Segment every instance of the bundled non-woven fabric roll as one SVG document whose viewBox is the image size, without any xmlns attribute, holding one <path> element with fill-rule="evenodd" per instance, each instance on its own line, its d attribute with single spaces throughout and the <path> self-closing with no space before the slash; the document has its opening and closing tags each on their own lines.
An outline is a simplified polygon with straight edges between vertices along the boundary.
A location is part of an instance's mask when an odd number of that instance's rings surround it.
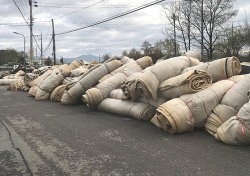
<svg viewBox="0 0 250 176">
<path fill-rule="evenodd" d="M 23 80 L 21 79 L 0 79 L 0 86 L 3 85 L 11 85 L 9 84 L 14 83 L 20 80 Z"/>
<path fill-rule="evenodd" d="M 170 78 L 161 83 L 158 90 L 158 95 L 163 98 L 168 99 L 177 98 L 181 96 L 181 95 L 193 93 L 200 91 L 207 88 L 208 87 L 212 84 L 212 80 L 211 76 L 207 73 L 203 71 L 196 70 L 192 70 L 190 71 L 175 77 Z"/>
<path fill-rule="evenodd" d="M 185 56 L 194 58 L 199 60 L 200 62 L 201 60 L 201 56 L 200 52 L 190 50 L 188 51 L 184 54 Z"/>
<path fill-rule="evenodd" d="M 110 73 L 106 75 L 99 80 L 99 82 L 102 82 L 114 75 L 118 73 L 123 73 L 126 77 L 127 75 L 127 77 L 136 72 L 138 72 L 142 71 L 142 68 L 136 63 L 138 62 L 132 61 L 116 69 Z"/>
<path fill-rule="evenodd" d="M 116 114 L 126 116 L 132 117 L 138 120 L 144 120 L 146 121 L 151 119 L 155 113 L 155 108 L 152 106 L 145 103 L 134 102 L 125 100 L 120 100 L 116 99 L 106 98 L 98 105 L 98 110 Z"/>
<path fill-rule="evenodd" d="M 226 121 L 218 128 L 216 133 L 215 136 L 216 139 L 223 142 L 227 144 L 234 145 L 249 145 L 250 143 L 250 100 L 249 102 L 243 105 L 239 111 L 237 115 L 232 117 Z"/>
<path fill-rule="evenodd" d="M 154 101 L 151 97 L 151 99 L 147 99 L 146 97 L 140 97 L 136 100 L 139 102 L 145 103 L 153 106 L 156 108 L 157 108 L 162 104 L 166 102 L 166 100 L 165 99 L 161 97 L 157 97 L 156 101 L 155 99 Z"/>
<path fill-rule="evenodd" d="M 128 56 L 123 56 L 120 60 L 122 63 L 124 65 L 134 61 L 134 59 L 132 58 L 126 57 Z"/>
<path fill-rule="evenodd" d="M 45 79 L 54 71 L 51 70 L 47 70 L 47 71 L 43 73 L 43 74 L 39 76 L 35 79 L 32 81 L 31 81 L 29 85 L 32 87 L 36 85 L 38 85 Z"/>
<path fill-rule="evenodd" d="M 12 91 L 16 90 L 23 91 L 28 91 L 29 89 L 29 87 L 25 84 L 23 79 L 20 80 L 12 83 L 8 86 L 7 90 L 12 90 Z"/>
<path fill-rule="evenodd" d="M 47 100 L 49 97 L 52 91 L 63 81 L 64 77 L 60 71 L 59 69 L 54 69 L 52 73 L 38 85 L 38 88 L 35 97 L 36 100 Z"/>
<path fill-rule="evenodd" d="M 69 66 L 70 65 L 64 64 L 62 66 L 61 64 L 58 68 L 62 75 L 65 77 L 69 76 L 71 74 L 71 70 Z"/>
<path fill-rule="evenodd" d="M 74 104 L 78 103 L 81 99 L 81 96 L 90 88 L 95 86 L 101 78 L 114 70 L 122 65 L 122 63 L 121 62 L 117 60 L 114 60 L 107 63 L 101 64 L 94 67 L 88 70 L 88 72 L 87 72 L 81 76 L 79 81 L 73 85 L 70 89 L 64 92 L 63 95 L 61 99 L 61 103 L 64 104 Z"/>
<path fill-rule="evenodd" d="M 65 91 L 66 85 L 60 85 L 58 86 L 54 89 L 50 95 L 50 100 L 53 102 L 60 102 L 63 92 Z"/>
<path fill-rule="evenodd" d="M 210 116 L 209 116 L 205 125 L 205 130 L 209 132 L 210 134 L 214 135 L 219 127 L 223 123 L 233 116 L 235 116 L 240 109 L 244 104 L 248 102 L 248 98 L 247 94 L 250 89 L 250 74 L 246 75 L 245 74 L 243 78 L 232 87 L 228 91 L 224 96 L 221 101 L 221 103 L 214 108 L 213 111 Z"/>
<path fill-rule="evenodd" d="M 145 56 L 136 60 L 137 64 L 143 69 L 144 69 L 152 65 L 153 65 L 153 61 L 151 57 L 147 56 Z"/>
<path fill-rule="evenodd" d="M 111 91 L 109 95 L 109 98 L 115 99 L 126 100 L 130 97 L 126 97 L 123 92 L 122 89 L 115 89 Z"/>
<path fill-rule="evenodd" d="M 178 76 L 181 72 L 185 68 L 197 65 L 200 63 L 198 59 L 191 58 L 184 56 L 178 56 L 180 57 L 176 57 L 165 60 L 147 68 L 141 72 L 143 73 L 133 80 L 126 80 L 126 83 L 123 84 L 123 86 L 129 86 L 129 88 L 121 88 L 124 90 L 128 91 L 128 93 L 132 98 L 132 100 L 136 100 L 139 96 L 144 96 L 148 98 L 158 99 L 157 98 L 157 91 L 160 84 L 167 79 L 172 78 L 170 77 Z M 129 92 L 130 89 L 133 92 Z"/>
<path fill-rule="evenodd" d="M 30 83 L 32 81 L 38 77 L 38 75 L 33 73 L 25 73 L 24 78 L 23 76 L 24 84 L 27 85 L 31 86 Z"/>
<path fill-rule="evenodd" d="M 211 75 L 212 77 L 213 82 L 216 82 L 220 80 L 226 79 L 235 75 L 238 75 L 241 71 L 241 67 L 240 62 L 237 57 L 227 57 L 229 58 L 224 58 L 220 59 L 210 62 L 203 63 L 199 65 L 192 67 L 184 69 L 182 72 L 183 73 L 187 72 L 191 70 L 199 70 L 204 71 Z"/>
<path fill-rule="evenodd" d="M 109 96 L 110 92 L 115 89 L 119 87 L 122 81 L 123 81 L 127 78 L 126 77 L 123 73 L 118 73 L 116 74 L 104 81 L 98 84 L 96 87 L 88 89 L 84 95 L 82 97 L 83 102 L 84 102 L 90 107 L 97 107 L 99 103 Z"/>
<path fill-rule="evenodd" d="M 16 77 L 20 76 L 24 76 L 25 72 L 22 70 L 20 70 L 16 73 L 15 74 Z"/>
<path fill-rule="evenodd" d="M 70 77 L 78 77 L 82 75 L 88 71 L 88 68 L 84 66 L 81 66 L 71 71 Z"/>
<path fill-rule="evenodd" d="M 157 108 L 157 114 L 153 117 L 158 120 L 164 130 L 172 134 L 176 133 L 180 133 L 193 130 L 194 127 L 202 127 L 205 123 L 208 116 L 211 112 L 220 102 L 222 98 L 229 89 L 234 85 L 233 81 L 226 80 L 222 80 L 213 84 L 206 89 L 196 93 L 192 94 L 187 94 L 182 96 L 178 98 L 175 98 L 171 100 L 166 102 Z"/>
<path fill-rule="evenodd" d="M 73 61 L 69 66 L 70 70 L 73 70 L 81 66 L 82 64 L 83 66 L 83 62 L 80 60 L 77 59 Z"/>
</svg>

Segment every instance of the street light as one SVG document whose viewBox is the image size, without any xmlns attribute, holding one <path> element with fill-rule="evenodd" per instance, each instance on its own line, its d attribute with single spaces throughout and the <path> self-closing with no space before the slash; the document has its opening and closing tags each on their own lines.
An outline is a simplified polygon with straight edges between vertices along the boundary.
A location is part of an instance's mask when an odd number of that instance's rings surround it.
<svg viewBox="0 0 250 176">
<path fill-rule="evenodd" d="M 25 52 L 25 40 L 26 42 L 25 37 L 23 34 L 16 32 L 12 32 L 19 35 L 22 35 L 24 39 L 24 51 L 23 55 L 24 61 L 24 66 L 26 66 Z"/>
</svg>

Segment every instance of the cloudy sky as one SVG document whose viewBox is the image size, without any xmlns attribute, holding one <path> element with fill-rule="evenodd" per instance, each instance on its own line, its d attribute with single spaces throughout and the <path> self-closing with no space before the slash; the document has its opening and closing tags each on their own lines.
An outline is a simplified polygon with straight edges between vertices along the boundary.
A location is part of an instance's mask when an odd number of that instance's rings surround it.
<svg viewBox="0 0 250 176">
<path fill-rule="evenodd" d="M 175 0 L 168 0 L 114 20 L 98 25 L 81 30 L 64 34 L 62 33 L 83 27 L 122 13 L 148 3 L 153 2 L 153 0 L 125 0 L 121 1 L 115 0 L 63 0 L 36 0 L 38 7 L 33 7 L 34 28 L 33 33 L 38 36 L 34 42 L 34 49 L 37 50 L 37 55 L 40 56 L 40 34 L 42 33 L 44 56 L 51 56 L 52 50 L 52 42 L 50 45 L 52 30 L 51 19 L 54 19 L 56 38 L 56 53 L 57 57 L 76 57 L 85 54 L 102 55 L 107 53 L 111 55 L 120 55 L 122 51 L 134 48 L 139 49 L 143 41 L 147 40 L 152 44 L 165 37 L 162 33 L 165 23 L 162 11 L 162 5 Z M 21 35 L 14 34 L 13 32 L 17 32 L 23 34 L 26 39 L 26 51 L 30 49 L 29 38 L 29 28 L 18 10 L 17 5 L 20 9 L 26 19 L 29 23 L 29 5 L 27 0 L 0 0 L 0 49 L 13 48 L 19 51 L 23 51 L 23 39 Z M 243 22 L 246 16 L 250 21 L 250 0 L 236 0 L 234 8 L 239 9 L 238 16 L 233 19 L 235 24 Z M 16 1 L 17 7 L 13 2 Z M 36 40 L 39 45 L 37 48 Z"/>
</svg>

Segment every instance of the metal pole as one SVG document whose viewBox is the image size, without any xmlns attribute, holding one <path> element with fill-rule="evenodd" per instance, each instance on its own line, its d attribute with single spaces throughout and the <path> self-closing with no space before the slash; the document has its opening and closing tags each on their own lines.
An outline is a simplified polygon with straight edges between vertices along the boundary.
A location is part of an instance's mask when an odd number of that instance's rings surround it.
<svg viewBox="0 0 250 176">
<path fill-rule="evenodd" d="M 42 31 L 41 33 L 41 63 L 43 66 L 43 50 L 42 37 Z"/>
<path fill-rule="evenodd" d="M 17 32 L 13 32 L 13 33 L 23 36 L 24 42 L 24 51 L 23 55 L 24 61 L 24 66 L 26 66 L 25 52 L 25 41 L 26 43 L 25 36 L 22 34 Z"/>
</svg>

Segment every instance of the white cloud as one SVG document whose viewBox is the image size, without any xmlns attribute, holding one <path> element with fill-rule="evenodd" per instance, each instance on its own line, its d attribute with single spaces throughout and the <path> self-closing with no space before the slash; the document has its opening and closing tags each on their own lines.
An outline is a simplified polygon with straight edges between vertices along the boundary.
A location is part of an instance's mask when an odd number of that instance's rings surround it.
<svg viewBox="0 0 250 176">
<path fill-rule="evenodd" d="M 162 9 L 160 5 L 155 5 L 147 8 L 117 19 L 93 27 L 62 35 L 56 35 L 56 55 L 64 57 L 75 57 L 84 54 L 89 54 L 102 55 L 106 53 L 114 55 L 119 55 L 124 50 L 128 50 L 132 48 L 140 49 L 142 42 L 147 40 L 152 44 L 159 40 L 165 38 L 161 31 L 163 30 L 165 21 L 162 17 Z M 33 14 L 35 19 L 34 30 L 34 34 L 39 35 L 41 30 L 45 49 L 51 38 L 52 29 L 51 24 L 51 19 L 54 19 L 56 34 L 66 31 L 85 26 L 94 22 L 102 20 L 136 7 L 146 3 L 152 2 L 152 0 L 125 0 L 121 1 L 113 0 L 105 0 L 96 5 L 74 13 L 67 15 L 72 12 L 99 1 L 97 0 L 93 1 L 87 0 L 83 1 L 79 0 L 52 0 L 54 1 L 45 0 L 43 1 L 38 1 L 38 7 L 33 7 Z M 15 31 L 24 34 L 26 38 L 26 52 L 29 48 L 29 30 L 28 26 L 23 26 L 25 23 L 20 13 L 12 1 L 6 0 L 0 0 L 1 6 L 0 8 L 1 12 L 0 16 L 1 24 L 10 23 L 18 23 L 20 26 L 6 25 L 0 25 L 0 49 L 10 47 L 14 48 L 20 51 L 23 50 L 23 41 L 22 37 L 12 33 Z M 239 8 L 239 16 L 235 19 L 241 19 L 245 14 L 250 18 L 250 13 L 246 10 L 250 8 L 250 2 L 243 0 L 236 0 L 236 7 Z M 22 0 L 16 1 L 26 17 L 27 21 L 29 20 L 27 1 Z M 52 51 L 52 45 L 44 53 L 46 56 L 51 55 Z M 40 44 L 39 37 L 36 41 Z M 63 7 L 75 7 L 73 8 L 61 8 Z M 59 5 L 61 4 L 70 4 L 68 5 Z M 36 46 L 35 41 L 34 42 L 34 46 Z"/>
</svg>

